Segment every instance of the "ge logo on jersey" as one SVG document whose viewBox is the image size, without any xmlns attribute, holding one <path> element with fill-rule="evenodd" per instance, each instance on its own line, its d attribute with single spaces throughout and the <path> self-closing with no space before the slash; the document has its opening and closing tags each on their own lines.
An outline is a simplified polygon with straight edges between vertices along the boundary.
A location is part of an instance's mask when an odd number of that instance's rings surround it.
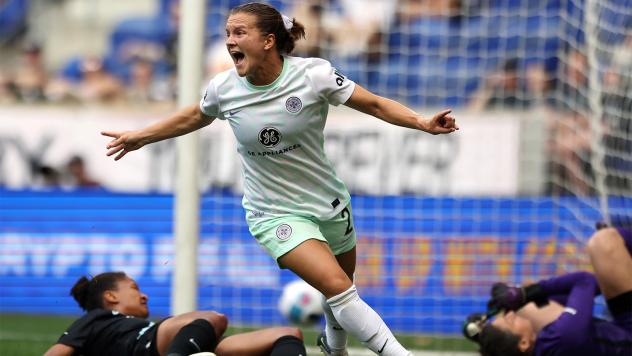
<svg viewBox="0 0 632 356">
<path fill-rule="evenodd" d="M 271 148 L 277 145 L 281 140 L 282 136 L 280 132 L 276 128 L 272 127 L 265 127 L 260 131 L 258 136 L 259 142 L 267 148 Z"/>
<path fill-rule="evenodd" d="M 288 240 L 291 236 L 292 232 L 292 227 L 287 224 L 282 224 L 278 226 L 276 231 L 276 235 L 279 240 L 284 241 Z"/>
<path fill-rule="evenodd" d="M 285 107 L 286 105 L 286 110 L 291 113 L 298 113 L 302 108 L 302 102 L 298 97 L 292 96 L 286 100 Z"/>
</svg>

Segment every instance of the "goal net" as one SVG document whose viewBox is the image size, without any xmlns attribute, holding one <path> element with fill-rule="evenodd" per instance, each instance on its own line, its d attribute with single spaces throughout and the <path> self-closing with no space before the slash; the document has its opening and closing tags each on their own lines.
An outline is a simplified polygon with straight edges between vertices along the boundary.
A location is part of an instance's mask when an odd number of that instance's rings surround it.
<svg viewBox="0 0 632 356">
<path fill-rule="evenodd" d="M 326 130 L 326 151 L 353 195 L 354 221 L 359 240 L 356 282 L 362 295 L 396 332 L 458 337 L 462 320 L 468 313 L 483 309 L 490 284 L 498 280 L 521 283 L 589 267 L 584 248 L 597 220 L 631 224 L 632 205 L 632 61 L 632 2 L 616 0 L 406 1 L 301 1 L 277 0 L 269 3 L 306 26 L 307 40 L 297 43 L 296 55 L 322 57 L 331 61 L 340 72 L 373 92 L 400 101 L 426 115 L 447 107 L 452 108 L 463 130 L 453 136 L 433 137 L 382 125 L 345 109 L 332 109 Z M 244 229 L 238 184 L 221 180 L 203 196 L 203 234 L 220 236 L 221 243 L 233 246 L 236 251 L 226 259 L 243 259 L 243 269 L 221 287 L 201 291 L 201 305 L 226 309 L 236 323 L 257 324 L 284 323 L 274 307 L 282 286 L 295 277 L 285 271 L 280 274 Z M 209 75 L 231 64 L 224 55 L 224 22 L 230 9 L 241 1 L 209 1 L 207 33 Z M 200 270 L 202 280 L 215 287 L 218 276 L 212 267 Z M 459 346 L 444 341 L 442 350 Z"/>
</svg>

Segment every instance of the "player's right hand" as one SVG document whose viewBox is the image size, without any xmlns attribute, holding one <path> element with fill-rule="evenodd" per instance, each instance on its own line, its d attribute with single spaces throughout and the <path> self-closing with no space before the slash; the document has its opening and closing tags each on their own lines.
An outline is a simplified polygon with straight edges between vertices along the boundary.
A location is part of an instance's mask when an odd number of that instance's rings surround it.
<svg viewBox="0 0 632 356">
<path fill-rule="evenodd" d="M 504 283 L 497 282 L 493 285 L 490 292 L 491 298 L 488 303 L 488 307 L 493 307 L 507 311 L 515 311 L 523 307 L 527 302 L 524 289 L 519 286 L 510 286 Z"/>
<path fill-rule="evenodd" d="M 128 153 L 128 152 L 136 150 L 144 146 L 144 142 L 132 131 L 114 132 L 108 131 L 104 131 L 100 133 L 104 136 L 112 137 L 113 139 L 107 144 L 106 149 L 108 149 L 107 156 L 111 156 L 118 153 L 114 159 L 115 161 L 120 159 Z"/>
</svg>

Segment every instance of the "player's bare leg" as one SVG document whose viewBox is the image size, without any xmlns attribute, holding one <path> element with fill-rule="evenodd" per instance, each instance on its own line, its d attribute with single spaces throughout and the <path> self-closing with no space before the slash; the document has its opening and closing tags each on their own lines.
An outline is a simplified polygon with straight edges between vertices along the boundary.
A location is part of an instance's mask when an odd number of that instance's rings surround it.
<svg viewBox="0 0 632 356">
<path fill-rule="evenodd" d="M 270 328 L 244 333 L 229 336 L 220 341 L 215 351 L 216 356 L 263 356 L 270 355 L 277 342 L 284 337 L 288 337 L 300 340 L 302 345 L 303 336 L 299 328 L 291 327 L 277 327 L 275 328 Z M 285 350 L 286 356 L 293 356 L 297 353 Z"/>
<path fill-rule="evenodd" d="M 335 318 L 343 328 L 361 341 L 371 350 L 384 356 L 395 355 L 406 355 L 410 354 L 396 339 L 378 314 L 360 298 L 354 285 L 335 257 L 326 243 L 311 238 L 278 259 L 279 264 L 293 271 L 305 281 L 317 289 L 328 298 L 327 302 L 331 308 Z"/>
<path fill-rule="evenodd" d="M 311 239 L 304 242 L 291 251 L 279 258 L 278 261 L 280 265 L 293 271 L 309 284 L 321 292 L 326 298 L 330 298 L 341 293 L 350 288 L 352 284 L 351 280 L 339 264 L 329 247 L 326 243 L 315 239 Z"/>
<path fill-rule="evenodd" d="M 588 251 L 593 268 L 601 290 L 605 298 L 609 299 L 632 290 L 632 257 L 627 249 L 623 239 L 619 233 L 615 228 L 604 228 L 596 232 L 590 239 L 588 243 Z"/>
<path fill-rule="evenodd" d="M 336 321 L 332 311 L 326 299 L 323 296 L 322 304 L 326 321 L 326 326 L 324 331 L 317 337 L 317 345 L 326 356 L 344 356 L 349 355 L 346 348 L 347 342 L 347 334 L 340 324 Z M 345 272 L 351 281 L 353 282 L 356 263 L 356 247 L 353 247 L 351 250 L 336 256 L 338 263 Z"/>
</svg>

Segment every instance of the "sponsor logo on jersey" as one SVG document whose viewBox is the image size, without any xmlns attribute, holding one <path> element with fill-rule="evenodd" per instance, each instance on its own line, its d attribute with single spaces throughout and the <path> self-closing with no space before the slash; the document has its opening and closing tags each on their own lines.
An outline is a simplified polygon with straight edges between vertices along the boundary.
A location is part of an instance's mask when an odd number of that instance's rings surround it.
<svg viewBox="0 0 632 356">
<path fill-rule="evenodd" d="M 284 241 L 288 240 L 291 236 L 292 232 L 292 227 L 287 224 L 282 224 L 278 226 L 276 231 L 276 235 L 279 240 Z"/>
<path fill-rule="evenodd" d="M 265 127 L 259 132 L 258 137 L 259 141 L 264 147 L 271 148 L 275 146 L 280 143 L 282 136 L 280 132 L 276 128 L 272 127 Z"/>
<path fill-rule="evenodd" d="M 285 104 L 286 108 L 287 111 L 294 114 L 294 113 L 298 113 L 302 108 L 302 102 L 298 97 L 292 96 L 287 99 Z"/>
<path fill-rule="evenodd" d="M 253 157 L 256 156 L 260 156 L 264 157 L 269 156 L 282 155 L 302 147 L 300 144 L 296 144 L 284 148 L 282 149 L 265 151 L 261 152 L 247 151 L 248 155 Z"/>
</svg>

